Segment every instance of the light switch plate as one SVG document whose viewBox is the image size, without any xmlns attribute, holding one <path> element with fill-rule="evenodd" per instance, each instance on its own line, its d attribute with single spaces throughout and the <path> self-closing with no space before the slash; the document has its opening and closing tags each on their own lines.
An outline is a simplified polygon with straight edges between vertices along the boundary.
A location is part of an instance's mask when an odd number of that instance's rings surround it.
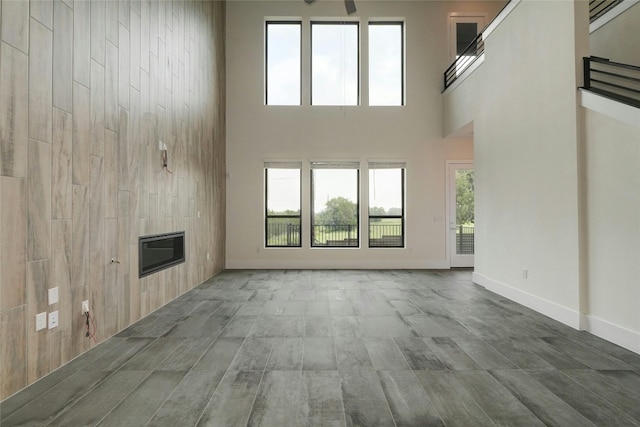
<svg viewBox="0 0 640 427">
<path fill-rule="evenodd" d="M 58 303 L 59 299 L 58 294 L 58 287 L 53 287 L 55 288 L 50 288 L 48 291 L 48 297 L 49 305 L 52 305 Z"/>
<path fill-rule="evenodd" d="M 58 317 L 58 311 L 56 311 L 49 313 L 48 329 L 52 329 L 58 326 L 59 322 Z"/>
<path fill-rule="evenodd" d="M 43 313 L 36 314 L 35 327 L 36 331 L 39 331 L 46 328 L 47 326 L 47 313 L 45 312 L 41 312 Z"/>
</svg>

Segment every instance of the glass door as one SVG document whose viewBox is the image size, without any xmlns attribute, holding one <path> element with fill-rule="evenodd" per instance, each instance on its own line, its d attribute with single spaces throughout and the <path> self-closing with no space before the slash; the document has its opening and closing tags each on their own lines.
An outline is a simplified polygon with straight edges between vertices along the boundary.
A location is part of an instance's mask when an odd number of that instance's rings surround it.
<svg viewBox="0 0 640 427">
<path fill-rule="evenodd" d="M 472 162 L 467 162 L 463 163 L 449 163 L 449 229 L 450 267 L 473 267 L 474 263 L 474 238 L 475 234 L 474 207 L 474 171 Z"/>
</svg>

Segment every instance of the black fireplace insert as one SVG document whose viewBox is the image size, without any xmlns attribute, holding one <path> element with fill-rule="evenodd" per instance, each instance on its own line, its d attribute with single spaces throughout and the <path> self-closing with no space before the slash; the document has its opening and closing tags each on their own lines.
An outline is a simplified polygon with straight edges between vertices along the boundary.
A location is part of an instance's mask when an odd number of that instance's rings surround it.
<svg viewBox="0 0 640 427">
<path fill-rule="evenodd" d="M 143 277 L 153 273 L 173 266 L 185 262 L 185 232 L 173 233 L 139 237 L 139 277 Z"/>
</svg>

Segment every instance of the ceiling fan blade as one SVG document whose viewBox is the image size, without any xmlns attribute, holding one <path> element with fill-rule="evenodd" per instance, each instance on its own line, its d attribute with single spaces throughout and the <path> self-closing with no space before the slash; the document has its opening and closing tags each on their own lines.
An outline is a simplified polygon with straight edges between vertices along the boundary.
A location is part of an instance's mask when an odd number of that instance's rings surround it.
<svg viewBox="0 0 640 427">
<path fill-rule="evenodd" d="M 353 0 L 346 0 L 344 1 L 346 10 L 348 15 L 350 15 L 356 12 L 356 8 L 355 1 Z"/>
</svg>

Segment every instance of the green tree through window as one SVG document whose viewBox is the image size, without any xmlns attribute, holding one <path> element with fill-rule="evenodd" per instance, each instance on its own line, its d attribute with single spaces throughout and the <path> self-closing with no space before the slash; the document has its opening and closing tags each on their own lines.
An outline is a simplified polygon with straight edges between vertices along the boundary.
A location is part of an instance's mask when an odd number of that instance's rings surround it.
<svg viewBox="0 0 640 427">
<path fill-rule="evenodd" d="M 456 220 L 458 225 L 474 224 L 474 170 L 456 170 Z"/>
</svg>

